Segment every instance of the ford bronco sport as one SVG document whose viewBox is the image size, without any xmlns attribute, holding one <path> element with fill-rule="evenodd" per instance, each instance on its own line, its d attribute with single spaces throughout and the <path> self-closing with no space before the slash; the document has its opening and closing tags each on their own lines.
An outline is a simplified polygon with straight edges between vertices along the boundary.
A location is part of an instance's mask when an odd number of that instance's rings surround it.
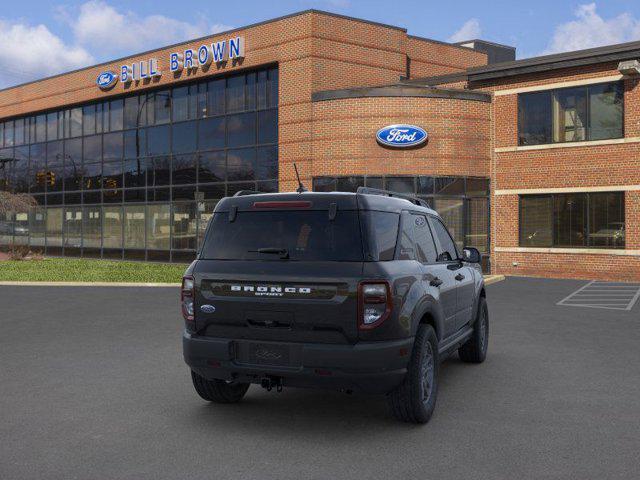
<svg viewBox="0 0 640 480">
<path fill-rule="evenodd" d="M 186 326 L 183 337 L 184 359 L 189 366 L 195 390 L 205 400 L 222 403 L 240 402 L 252 383 L 279 390 L 284 386 L 333 388 L 339 390 L 386 394 L 392 413 L 402 421 L 427 423 L 435 407 L 439 381 L 438 363 L 455 350 L 464 362 L 481 363 L 486 357 L 488 337 L 488 312 L 478 249 L 465 248 L 460 252 L 440 217 L 422 200 L 378 190 L 360 188 L 357 193 L 297 193 L 257 194 L 241 192 L 218 202 L 196 260 L 189 266 L 183 279 L 181 301 Z"/>
</svg>

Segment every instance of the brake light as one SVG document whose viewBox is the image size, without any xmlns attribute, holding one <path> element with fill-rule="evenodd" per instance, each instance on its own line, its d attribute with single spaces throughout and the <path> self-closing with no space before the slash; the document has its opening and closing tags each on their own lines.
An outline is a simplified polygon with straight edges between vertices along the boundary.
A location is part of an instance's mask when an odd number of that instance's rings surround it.
<svg viewBox="0 0 640 480">
<path fill-rule="evenodd" d="M 372 329 L 378 326 L 388 318 L 392 309 L 392 299 L 390 286 L 388 282 L 384 281 L 372 281 L 368 282 L 362 282 L 359 284 L 358 297 L 359 310 L 358 315 L 358 328 L 362 330 Z"/>
<path fill-rule="evenodd" d="M 260 202 L 253 202 L 253 208 L 258 209 L 280 209 L 295 208 L 306 209 L 311 208 L 312 204 L 310 201 L 264 201 Z"/>
<path fill-rule="evenodd" d="M 182 313 L 185 321 L 192 322 L 194 321 L 194 278 L 191 276 L 184 276 L 182 280 L 181 295 L 181 303 Z"/>
</svg>

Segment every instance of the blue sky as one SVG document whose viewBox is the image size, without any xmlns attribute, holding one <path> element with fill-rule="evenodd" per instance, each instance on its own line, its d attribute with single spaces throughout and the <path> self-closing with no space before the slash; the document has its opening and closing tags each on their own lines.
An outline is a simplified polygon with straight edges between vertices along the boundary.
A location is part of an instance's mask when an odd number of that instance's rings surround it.
<svg viewBox="0 0 640 480">
<path fill-rule="evenodd" d="M 412 34 L 442 40 L 456 41 L 475 37 L 516 46 L 519 58 L 640 39 L 640 1 L 623 0 L 575 1 L 556 0 L 518 1 L 497 0 L 487 1 L 455 0 L 448 9 L 447 2 L 426 0 L 385 1 L 381 0 L 237 0 L 233 2 L 190 0 L 138 0 L 134 2 L 117 0 L 4 0 L 0 12 L 0 88 L 176 42 L 269 19 L 309 8 L 315 8 L 404 27 Z"/>
</svg>

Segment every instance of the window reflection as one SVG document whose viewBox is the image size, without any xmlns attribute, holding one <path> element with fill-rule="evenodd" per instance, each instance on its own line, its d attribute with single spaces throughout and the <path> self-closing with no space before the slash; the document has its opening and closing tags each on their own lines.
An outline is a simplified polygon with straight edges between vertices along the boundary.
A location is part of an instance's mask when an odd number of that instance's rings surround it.
<svg viewBox="0 0 640 480">
<path fill-rule="evenodd" d="M 131 95 L 0 122 L 0 157 L 10 159 L 0 173 L 0 189 L 8 188 L 33 195 L 42 206 L 37 211 L 10 219 L 13 224 L 23 222 L 26 234 L 18 240 L 47 248 L 47 254 L 81 255 L 102 257 L 169 260 L 169 249 L 176 251 L 170 257 L 175 261 L 185 261 L 191 255 L 204 228 L 201 203 L 209 213 L 219 198 L 243 190 L 278 191 L 278 73 L 275 67 Z M 161 202 L 160 206 L 147 203 Z"/>
<path fill-rule="evenodd" d="M 162 204 L 158 205 L 147 205 L 147 230 L 147 249 L 168 250 L 170 247 L 170 204 Z"/>
</svg>

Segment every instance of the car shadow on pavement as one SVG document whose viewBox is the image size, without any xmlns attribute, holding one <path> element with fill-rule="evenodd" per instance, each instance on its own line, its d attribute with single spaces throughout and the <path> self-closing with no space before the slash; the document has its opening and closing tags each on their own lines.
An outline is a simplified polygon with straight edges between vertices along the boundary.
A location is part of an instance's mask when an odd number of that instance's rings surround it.
<svg viewBox="0 0 640 480">
<path fill-rule="evenodd" d="M 230 405 L 212 404 L 196 399 L 185 412 L 191 428 L 210 428 L 213 433 L 220 428 L 250 429 L 254 434 L 257 429 L 279 434 L 298 434 L 303 431 L 309 434 L 339 432 L 343 436 L 346 427 L 361 436 L 363 430 L 370 432 L 376 431 L 376 427 L 384 427 L 383 432 L 391 428 L 405 429 L 419 428 L 419 425 L 403 423 L 395 419 L 388 408 L 385 395 L 348 394 L 329 390 L 314 389 L 286 388 L 279 393 L 274 390 L 268 392 L 257 385 L 252 385 L 244 399 L 240 403 Z M 447 381 L 441 383 L 440 400 L 446 395 L 446 384 L 450 384 L 463 380 L 459 374 L 469 366 L 458 360 L 457 356 L 452 356 L 441 364 L 441 379 Z M 446 407 L 445 402 L 439 400 L 432 422 L 436 422 L 439 415 Z"/>
</svg>

